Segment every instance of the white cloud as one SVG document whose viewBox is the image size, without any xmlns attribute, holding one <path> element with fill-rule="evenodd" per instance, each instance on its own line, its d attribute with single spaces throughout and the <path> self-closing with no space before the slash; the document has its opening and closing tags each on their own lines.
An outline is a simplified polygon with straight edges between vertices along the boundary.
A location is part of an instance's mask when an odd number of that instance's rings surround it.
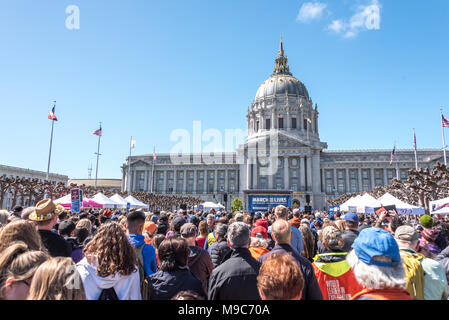
<svg viewBox="0 0 449 320">
<path fill-rule="evenodd" d="M 318 2 L 308 2 L 303 4 L 298 14 L 297 19 L 298 22 L 305 22 L 303 23 L 309 22 L 316 19 L 319 19 L 322 15 L 324 11 L 327 7 L 327 4 Z"/>
<path fill-rule="evenodd" d="M 334 20 L 327 28 L 335 33 L 340 34 L 345 38 L 353 38 L 357 36 L 360 32 L 368 30 L 380 30 L 380 20 L 381 22 L 380 11 L 381 6 L 377 0 L 371 0 L 370 4 L 366 5 L 359 6 L 356 13 L 347 21 L 342 19 L 338 20 Z"/>
</svg>

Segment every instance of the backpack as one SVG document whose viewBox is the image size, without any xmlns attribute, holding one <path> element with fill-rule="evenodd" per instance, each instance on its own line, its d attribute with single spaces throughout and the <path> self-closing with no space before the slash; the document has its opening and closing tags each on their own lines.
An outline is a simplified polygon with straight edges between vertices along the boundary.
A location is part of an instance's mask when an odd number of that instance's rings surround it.
<svg viewBox="0 0 449 320">
<path fill-rule="evenodd" d="M 138 266 L 140 278 L 140 288 L 141 292 L 142 300 L 146 300 L 148 299 L 149 291 L 149 284 L 145 277 L 144 263 L 143 256 L 142 252 L 145 245 L 146 244 L 142 244 L 142 245 L 136 248 L 135 249 L 137 257 L 138 262 Z"/>
<path fill-rule="evenodd" d="M 119 299 L 113 287 L 105 289 L 102 290 L 100 295 L 98 299 L 99 300 L 119 300 Z"/>
<path fill-rule="evenodd" d="M 403 262 L 407 280 L 406 287 L 405 289 L 409 292 L 411 297 L 416 299 L 424 300 L 424 271 L 421 263 L 423 256 L 415 253 L 415 254 L 401 250 L 400 251 Z"/>
</svg>

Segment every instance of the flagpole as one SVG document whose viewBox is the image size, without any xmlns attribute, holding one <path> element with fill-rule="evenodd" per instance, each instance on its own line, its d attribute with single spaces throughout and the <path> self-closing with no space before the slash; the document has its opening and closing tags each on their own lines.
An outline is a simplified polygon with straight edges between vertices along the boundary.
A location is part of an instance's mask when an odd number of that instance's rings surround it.
<svg viewBox="0 0 449 320">
<path fill-rule="evenodd" d="M 99 156 L 100 144 L 101 134 L 97 136 L 99 137 L 98 140 L 98 147 L 96 155 L 97 154 L 96 170 L 95 183 L 94 187 L 96 190 L 97 186 L 97 182 L 98 168 Z M 101 121 L 100 123 L 100 129 L 101 127 Z"/>
<path fill-rule="evenodd" d="M 444 162 L 447 167 L 446 150 L 445 137 L 444 132 L 443 119 L 442 108 L 440 108 L 441 119 L 442 133 L 443 146 Z"/>
<path fill-rule="evenodd" d="M 395 159 L 396 165 L 396 176 L 397 180 L 400 180 L 399 169 L 398 162 L 397 157 L 398 159 L 398 156 L 394 157 L 397 159 Z M 395 140 L 395 145 L 394 149 L 396 150 L 396 142 Z M 397 151 L 394 152 L 397 153 Z"/>
<path fill-rule="evenodd" d="M 415 165 L 417 171 L 418 169 L 417 151 L 416 140 L 415 128 L 413 128 L 414 140 L 414 149 L 415 161 Z"/>
<path fill-rule="evenodd" d="M 128 184 L 128 196 L 130 195 L 131 181 L 130 171 L 131 167 L 131 151 L 132 137 L 131 135 L 130 142 L 130 146 L 128 162 L 128 182 L 127 180 Z"/>
<path fill-rule="evenodd" d="M 49 179 L 50 161 L 51 157 L 52 145 L 53 136 L 54 126 L 54 119 L 52 119 L 52 124 L 51 135 L 50 144 L 49 153 L 48 164 L 46 176 L 46 180 L 48 181 Z M 52 101 L 54 102 L 54 109 L 56 105 L 56 101 Z"/>
<path fill-rule="evenodd" d="M 155 161 L 154 157 L 155 151 L 155 147 L 154 145 L 153 154 L 153 158 L 152 173 L 151 178 L 152 176 L 151 181 L 152 179 L 151 184 L 150 193 L 153 193 L 154 176 L 154 169 Z"/>
</svg>

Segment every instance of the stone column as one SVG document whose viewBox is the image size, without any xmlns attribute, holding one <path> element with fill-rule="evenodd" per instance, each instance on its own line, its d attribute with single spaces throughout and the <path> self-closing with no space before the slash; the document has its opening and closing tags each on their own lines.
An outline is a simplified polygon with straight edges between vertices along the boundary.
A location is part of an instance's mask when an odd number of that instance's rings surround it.
<svg viewBox="0 0 449 320">
<path fill-rule="evenodd" d="M 198 175 L 197 169 L 194 169 L 194 178 L 193 193 L 196 194 L 197 192 L 197 173 Z"/>
<path fill-rule="evenodd" d="M 291 130 L 291 121 L 290 112 L 291 111 L 287 110 L 286 117 L 286 122 L 288 123 L 284 124 L 285 129 L 289 131 Z"/>
<path fill-rule="evenodd" d="M 350 186 L 349 173 L 349 169 L 347 168 L 345 168 L 345 175 L 346 185 L 345 189 L 346 193 L 349 193 L 350 191 Z"/>
<path fill-rule="evenodd" d="M 251 166 L 249 158 L 247 159 L 246 170 L 246 188 L 248 191 L 251 187 Z"/>
<path fill-rule="evenodd" d="M 225 191 L 227 194 L 228 190 L 228 177 L 229 173 L 227 169 L 225 169 Z"/>
<path fill-rule="evenodd" d="M 207 192 L 208 175 L 208 173 L 206 169 L 204 171 L 204 182 L 203 180 L 204 187 L 203 194 L 206 194 Z"/>
<path fill-rule="evenodd" d="M 333 192 L 335 193 L 338 193 L 338 189 L 337 176 L 337 170 L 335 167 L 333 170 L 333 190 L 334 188 Z"/>
<path fill-rule="evenodd" d="M 258 163 L 256 158 L 253 165 L 253 189 L 258 189 Z"/>
<path fill-rule="evenodd" d="M 300 187 L 301 191 L 305 191 L 306 186 L 305 183 L 305 157 L 299 157 L 300 176 Z"/>
<path fill-rule="evenodd" d="M 362 180 L 362 168 L 358 168 L 358 187 L 360 193 L 363 189 Z"/>
<path fill-rule="evenodd" d="M 167 170 L 164 170 L 163 172 L 164 178 L 163 187 L 163 191 L 162 189 L 163 194 L 166 194 L 167 190 L 167 184 L 168 176 L 167 178 L 168 173 Z"/>
<path fill-rule="evenodd" d="M 276 127 L 277 129 L 276 116 L 274 109 L 272 111 L 272 118 L 271 122 L 272 122 L 271 128 L 275 129 Z"/>
<path fill-rule="evenodd" d="M 383 168 L 383 174 L 384 186 L 385 186 L 389 184 L 387 174 L 387 169 L 385 168 Z"/>
<path fill-rule="evenodd" d="M 177 171 L 178 170 L 174 169 L 174 173 L 173 188 L 173 193 L 176 193 L 177 191 Z"/>
<path fill-rule="evenodd" d="M 312 191 L 312 158 L 310 157 L 306 157 L 307 165 L 307 186 L 308 190 Z"/>
<path fill-rule="evenodd" d="M 315 194 L 321 193 L 320 192 L 321 188 L 320 173 L 320 156 L 318 152 L 314 152 L 316 153 L 312 156 L 312 189 L 314 193 Z"/>
<path fill-rule="evenodd" d="M 301 110 L 301 116 L 299 121 L 301 126 L 301 131 L 305 132 L 303 131 L 305 131 L 304 124 L 304 112 L 302 107 Z"/>
<path fill-rule="evenodd" d="M 185 194 L 187 193 L 187 171 L 185 168 L 184 173 L 183 188 L 182 193 Z"/>
<path fill-rule="evenodd" d="M 321 172 L 322 188 L 322 192 L 327 193 L 326 187 L 326 183 L 325 170 L 326 170 L 324 167 L 322 170 L 321 168 Z"/>
<path fill-rule="evenodd" d="M 143 171 L 145 172 L 144 177 L 144 191 L 148 191 L 148 174 L 149 174 L 148 170 Z"/>
<path fill-rule="evenodd" d="M 218 182 L 218 171 L 216 168 L 214 171 L 214 193 L 217 193 L 218 191 L 218 186 L 217 188 Z"/>
<path fill-rule="evenodd" d="M 136 170 L 133 170 L 132 173 L 133 176 L 132 185 L 131 191 L 135 191 L 136 189 Z"/>
<path fill-rule="evenodd" d="M 371 189 L 374 189 L 375 185 L 374 169 L 375 168 L 370 168 L 370 172 L 371 184 Z"/>
<path fill-rule="evenodd" d="M 283 162 L 284 160 L 284 189 L 286 190 L 290 190 L 289 177 L 289 157 L 287 156 L 285 156 Z"/>
</svg>

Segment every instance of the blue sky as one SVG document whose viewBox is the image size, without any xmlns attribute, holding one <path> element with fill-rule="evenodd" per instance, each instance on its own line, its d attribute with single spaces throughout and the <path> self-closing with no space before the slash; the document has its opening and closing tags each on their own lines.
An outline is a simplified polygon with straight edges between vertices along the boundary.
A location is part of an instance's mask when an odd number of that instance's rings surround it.
<svg viewBox="0 0 449 320">
<path fill-rule="evenodd" d="M 170 141 L 170 133 L 179 127 L 192 132 L 193 121 L 202 120 L 202 129 L 246 129 L 246 113 L 260 84 L 271 75 L 282 34 L 291 72 L 306 85 L 313 101 L 318 103 L 320 138 L 328 144 L 330 150 L 355 149 L 392 149 L 395 140 L 398 148 L 412 148 L 412 129 L 416 128 L 418 148 L 441 148 L 440 106 L 449 117 L 449 44 L 447 36 L 449 4 L 448 0 L 414 1 L 405 0 L 315 1 L 254 0 L 236 1 L 174 1 L 130 0 L 126 1 L 84 0 L 5 0 L 0 3 L 0 113 L 2 136 L 0 140 L 0 164 L 46 171 L 51 123 L 46 117 L 56 99 L 56 116 L 51 171 L 67 175 L 71 178 L 87 178 L 89 164 L 95 169 L 97 137 L 92 134 L 102 120 L 103 132 L 98 176 L 102 178 L 120 178 L 122 165 L 129 152 L 129 140 L 132 135 L 137 142 L 132 154 L 151 154 L 155 145 L 158 153 L 169 152 L 176 142 Z M 379 6 L 379 28 L 368 29 L 363 25 L 350 27 L 354 17 L 369 5 Z M 66 29 L 66 7 L 74 4 L 80 9 L 80 29 Z M 330 29 L 336 20 L 345 27 Z"/>
</svg>

